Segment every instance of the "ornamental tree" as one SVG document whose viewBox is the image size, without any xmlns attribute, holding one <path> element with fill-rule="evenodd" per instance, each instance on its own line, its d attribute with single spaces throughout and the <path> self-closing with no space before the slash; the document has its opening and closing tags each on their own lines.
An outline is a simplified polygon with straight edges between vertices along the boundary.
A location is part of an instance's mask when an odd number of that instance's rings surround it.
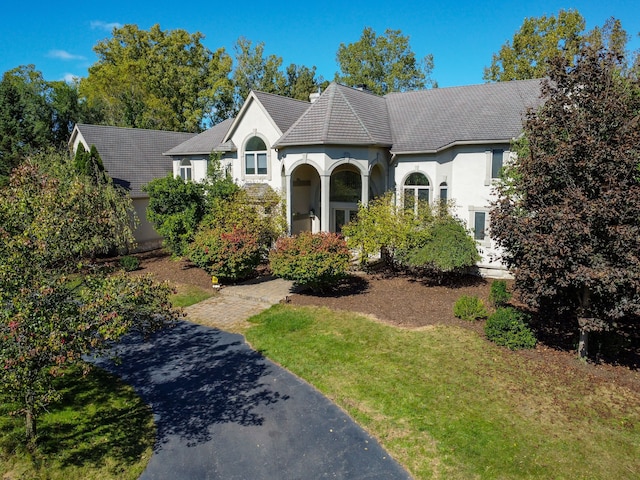
<svg viewBox="0 0 640 480">
<path fill-rule="evenodd" d="M 85 258 L 114 247 L 125 247 L 132 238 L 129 220 L 132 209 L 127 196 L 119 191 L 110 183 L 95 184 L 88 177 L 77 174 L 71 160 L 63 156 L 49 153 L 40 158 L 23 163 L 12 172 L 9 185 L 2 190 L 0 197 L 0 387 L 5 399 L 18 405 L 17 413 L 24 414 L 27 440 L 35 441 L 37 418 L 42 409 L 59 396 L 52 381 L 55 376 L 63 375 L 69 366 L 81 362 L 82 354 L 102 352 L 128 332 L 139 331 L 148 334 L 161 328 L 177 319 L 178 315 L 168 303 L 169 286 L 154 284 L 149 277 L 129 277 L 122 274 L 109 276 L 84 262 Z"/>
<path fill-rule="evenodd" d="M 504 251 L 503 261 L 514 271 L 516 286 L 523 300 L 531 306 L 571 314 L 569 321 L 580 330 L 579 354 L 586 357 L 589 331 L 613 327 L 624 322 L 637 322 L 640 306 L 640 188 L 637 168 L 640 163 L 640 86 L 637 79 L 631 80 L 620 74 L 624 60 L 620 55 L 602 48 L 590 47 L 582 50 L 574 67 L 566 59 L 558 58 L 552 64 L 549 81 L 544 82 L 542 92 L 545 103 L 538 111 L 529 111 L 524 126 L 524 137 L 517 143 L 518 159 L 505 171 L 505 178 L 497 186 L 498 199 L 493 205 L 491 234 Z"/>
</svg>

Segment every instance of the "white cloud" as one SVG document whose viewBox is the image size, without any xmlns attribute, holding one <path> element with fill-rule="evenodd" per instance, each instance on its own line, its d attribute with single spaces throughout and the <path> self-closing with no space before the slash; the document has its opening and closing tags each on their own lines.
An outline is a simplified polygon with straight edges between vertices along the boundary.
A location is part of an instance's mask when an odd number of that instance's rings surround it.
<svg viewBox="0 0 640 480">
<path fill-rule="evenodd" d="M 80 79 L 81 78 L 77 75 L 69 73 L 65 73 L 63 80 L 68 83 L 74 83 Z"/>
<path fill-rule="evenodd" d="M 92 21 L 91 20 L 90 25 L 92 29 L 97 29 L 104 30 L 110 32 L 115 28 L 121 28 L 122 24 L 115 22 L 108 23 L 108 22 L 101 21 L 95 20 L 97 21 Z"/>
<path fill-rule="evenodd" d="M 72 54 L 66 51 L 62 50 L 49 50 L 47 57 L 68 61 L 75 60 L 86 60 L 86 57 L 79 55 Z"/>
</svg>

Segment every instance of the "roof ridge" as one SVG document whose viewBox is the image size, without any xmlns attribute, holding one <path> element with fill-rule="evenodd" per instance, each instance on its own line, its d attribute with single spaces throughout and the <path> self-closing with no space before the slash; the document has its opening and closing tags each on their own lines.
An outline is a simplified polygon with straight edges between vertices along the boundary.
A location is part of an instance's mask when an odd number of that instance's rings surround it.
<svg viewBox="0 0 640 480">
<path fill-rule="evenodd" d="M 271 96 L 293 101 L 308 104 L 310 104 L 310 102 L 305 100 L 301 100 L 296 98 L 290 97 L 283 95 L 267 92 L 266 92 L 259 90 L 253 90 L 254 93 L 259 94 Z"/>
<path fill-rule="evenodd" d="M 126 127 L 109 125 L 105 125 L 85 123 L 77 123 L 76 125 L 80 127 L 81 126 L 101 128 L 128 130 L 142 131 L 157 132 L 167 133 L 186 134 L 197 135 L 203 132 L 190 132 L 170 130 L 154 129 L 148 128 L 130 127 Z"/>
<path fill-rule="evenodd" d="M 346 103 L 348 107 L 357 120 L 360 125 L 366 133 L 369 138 L 369 140 L 375 143 L 377 139 L 375 139 L 358 114 L 351 103 L 344 94 L 340 88 L 340 94 Z M 353 90 L 362 93 L 368 93 L 366 92 L 362 92 L 358 90 L 352 89 Z M 351 88 L 349 87 L 343 86 L 343 88 Z M 377 98 L 381 98 L 374 94 L 373 94 Z M 335 84 L 338 85 L 340 84 Z"/>
<path fill-rule="evenodd" d="M 330 120 L 333 114 L 334 101 L 335 95 L 335 87 L 328 92 L 328 107 L 327 109 L 328 115 L 325 116 L 324 120 L 323 131 L 322 129 L 321 139 L 323 142 L 327 140 L 328 136 L 329 128 L 330 124 Z"/>
</svg>

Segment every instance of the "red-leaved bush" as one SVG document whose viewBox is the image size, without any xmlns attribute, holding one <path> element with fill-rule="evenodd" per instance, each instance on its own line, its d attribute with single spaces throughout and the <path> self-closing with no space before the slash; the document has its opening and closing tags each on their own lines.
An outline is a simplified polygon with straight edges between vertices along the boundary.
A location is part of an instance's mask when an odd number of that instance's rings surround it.
<svg viewBox="0 0 640 480">
<path fill-rule="evenodd" d="M 313 290 L 320 290 L 332 285 L 345 276 L 352 257 L 344 239 L 339 235 L 332 233 L 324 232 L 313 234 L 309 232 L 304 232 L 296 236 L 290 237 L 281 237 L 276 243 L 275 247 L 270 253 L 269 257 L 271 269 L 274 275 L 285 279 L 292 280 L 296 285 L 309 287 Z"/>
<path fill-rule="evenodd" d="M 196 265 L 204 269 L 209 273 L 222 279 L 234 281 L 246 278 L 253 272 L 260 262 L 260 254 L 261 248 L 257 233 L 235 225 L 230 231 L 225 231 L 219 228 L 214 228 L 202 230 L 197 233 L 189 248 L 189 258 Z"/>
</svg>

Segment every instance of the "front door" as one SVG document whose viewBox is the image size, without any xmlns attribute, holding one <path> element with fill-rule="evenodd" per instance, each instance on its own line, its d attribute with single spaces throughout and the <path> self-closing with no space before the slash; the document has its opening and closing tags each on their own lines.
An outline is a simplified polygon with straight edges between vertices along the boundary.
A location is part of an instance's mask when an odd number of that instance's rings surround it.
<svg viewBox="0 0 640 480">
<path fill-rule="evenodd" d="M 356 219 L 358 208 L 333 208 L 333 231 L 337 233 L 341 233 L 343 226 L 348 223 Z"/>
</svg>

